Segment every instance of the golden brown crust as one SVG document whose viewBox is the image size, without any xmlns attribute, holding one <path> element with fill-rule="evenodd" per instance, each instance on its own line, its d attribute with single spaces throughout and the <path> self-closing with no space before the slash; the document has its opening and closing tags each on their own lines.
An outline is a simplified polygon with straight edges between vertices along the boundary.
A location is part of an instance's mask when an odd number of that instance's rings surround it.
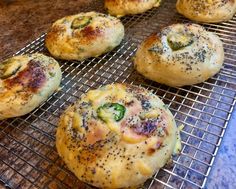
<svg viewBox="0 0 236 189">
<path fill-rule="evenodd" d="M 204 81 L 216 74 L 220 69 L 223 63 L 224 57 L 224 52 L 222 43 L 219 38 L 215 34 L 208 32 L 201 26 L 194 24 L 174 24 L 162 29 L 160 33 L 151 35 L 140 45 L 136 54 L 134 64 L 137 71 L 146 77 L 157 82 L 171 86 L 180 86 L 196 84 Z"/>
<path fill-rule="evenodd" d="M 63 36 L 63 33 L 67 30 L 61 26 L 57 25 L 56 25 L 52 27 L 51 27 L 48 33 L 47 33 L 45 41 L 56 41 L 62 34 Z"/>
<path fill-rule="evenodd" d="M 90 57 L 95 57 L 107 52 L 111 50 L 115 47 L 119 45 L 124 35 L 124 28 L 121 22 L 116 18 L 99 13 L 93 12 L 88 12 L 86 13 L 82 13 L 75 15 L 65 17 L 55 22 L 52 26 L 46 37 L 46 46 L 51 54 L 56 57 L 61 59 L 72 60 L 83 60 Z M 82 23 L 76 27 L 73 26 L 74 21 L 78 20 Z"/>
<path fill-rule="evenodd" d="M 137 14 L 142 13 L 154 7 L 158 7 L 159 6 L 161 1 L 155 0 L 124 0 L 105 0 L 105 6 L 108 10 L 109 14 L 114 15 L 120 17 L 126 15 L 133 14 Z"/>
<path fill-rule="evenodd" d="M 25 89 L 23 90 L 28 90 L 29 92 L 36 93 L 41 89 L 46 82 L 46 77 L 45 72 L 43 67 L 41 67 L 42 62 L 41 64 L 39 61 L 31 60 L 30 60 L 26 68 L 18 73 L 17 76 L 12 78 L 6 79 L 2 82 L 4 82 L 4 86 L 10 90 L 10 89 L 18 86 L 21 86 Z"/>
<path fill-rule="evenodd" d="M 160 42 L 160 36 L 159 38 L 158 33 L 154 33 L 150 35 L 145 41 L 144 47 L 146 48 L 151 46 L 151 44 L 152 46 L 154 42 Z"/>
<path fill-rule="evenodd" d="M 181 14 L 182 14 L 186 17 L 192 20 L 203 22 L 215 23 L 229 20 L 233 17 L 236 12 L 236 0 L 178 0 L 176 4 L 177 11 Z"/>
<path fill-rule="evenodd" d="M 104 32 L 99 28 L 94 28 L 90 26 L 88 26 L 86 27 L 80 31 L 82 33 L 79 33 L 75 32 L 75 38 L 78 34 L 79 36 L 82 35 L 80 42 L 82 44 L 90 44 L 99 37 L 105 37 L 104 34 Z"/>
<path fill-rule="evenodd" d="M 66 110 L 60 119 L 59 125 L 56 136 L 56 146 L 59 154 L 73 173 L 81 180 L 97 187 L 106 188 L 119 188 L 135 186 L 142 184 L 145 180 L 149 178 L 165 164 L 171 156 L 177 142 L 178 132 L 172 115 L 159 98 L 144 88 L 125 84 L 111 84 L 95 90 L 92 90 L 82 96 L 80 100 Z M 116 119 L 122 111 L 124 113 L 122 119 Z"/>
<path fill-rule="evenodd" d="M 28 113 L 34 109 L 47 99 L 54 91 L 58 89 L 61 79 L 61 71 L 58 63 L 53 59 L 48 57 L 41 54 L 32 54 L 30 55 L 26 55 L 16 56 L 9 59 L 3 62 L 0 67 L 0 119 L 4 119 L 19 116 L 24 115 Z"/>
</svg>

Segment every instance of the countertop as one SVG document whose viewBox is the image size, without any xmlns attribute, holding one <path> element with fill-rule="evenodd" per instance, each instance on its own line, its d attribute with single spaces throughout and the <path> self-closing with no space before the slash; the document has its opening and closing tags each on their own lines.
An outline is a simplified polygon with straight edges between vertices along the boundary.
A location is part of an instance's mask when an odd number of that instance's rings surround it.
<svg viewBox="0 0 236 189">
<path fill-rule="evenodd" d="M 1 0 L 0 3 L 0 41 L 0 59 L 11 56 L 14 53 L 39 36 L 43 33 L 47 31 L 51 24 L 56 20 L 67 15 L 74 14 L 80 12 L 82 7 L 87 5 L 93 1 L 91 0 L 71 0 L 67 1 L 63 0 Z"/>
<path fill-rule="evenodd" d="M 236 113 L 235 108 L 228 126 L 226 130 L 224 138 L 222 142 L 215 160 L 213 168 L 209 176 L 208 183 L 207 181 L 206 188 L 209 189 L 235 189 L 236 187 L 236 133 Z"/>
<path fill-rule="evenodd" d="M 66 15 L 73 14 L 80 12 L 81 8 L 92 3 L 92 0 L 72 0 L 68 1 L 62 0 L 1 0 L 0 3 L 0 42 L 0 60 L 10 56 L 18 50 L 23 47 L 34 39 L 40 36 L 42 33 L 47 31 L 52 22 Z M 236 176 L 236 133 L 236 114 L 235 111 L 229 125 L 226 131 L 225 136 L 221 145 L 212 170 L 205 188 L 212 189 L 232 189 L 236 189 L 236 184 L 235 180 Z"/>
</svg>

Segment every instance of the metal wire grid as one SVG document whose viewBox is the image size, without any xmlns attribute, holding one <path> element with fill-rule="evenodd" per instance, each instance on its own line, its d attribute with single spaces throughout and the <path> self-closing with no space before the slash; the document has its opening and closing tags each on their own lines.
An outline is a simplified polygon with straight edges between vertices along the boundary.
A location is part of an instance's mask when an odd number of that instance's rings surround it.
<svg viewBox="0 0 236 189">
<path fill-rule="evenodd" d="M 226 55 L 224 65 L 220 73 L 203 83 L 197 85 L 180 88 L 172 88 L 147 80 L 135 72 L 132 65 L 132 58 L 137 48 L 137 44 L 151 33 L 168 24 L 178 22 L 187 22 L 189 21 L 175 13 L 174 8 L 174 1 L 166 0 L 160 8 L 151 10 L 141 15 L 129 16 L 121 19 L 126 27 L 126 31 L 127 37 L 120 46 L 111 52 L 98 58 L 94 58 L 81 62 L 70 62 L 60 61 L 63 73 L 62 88 L 47 100 L 48 101 L 28 115 L 17 118 L 0 121 L 0 180 L 5 187 L 14 188 L 91 188 L 78 181 L 75 177 L 65 166 L 57 154 L 55 147 L 55 132 L 59 117 L 66 107 L 79 98 L 81 94 L 92 88 L 96 88 L 107 83 L 118 82 L 125 82 L 143 86 L 151 90 L 159 96 L 167 104 L 174 115 L 178 125 L 182 124 L 186 125 L 181 133 L 183 147 L 181 155 L 173 158 L 173 164 L 162 169 L 151 179 L 145 183 L 144 187 L 149 189 L 170 188 L 203 188 L 208 177 L 233 109 L 235 104 L 236 86 L 236 67 L 235 63 L 236 57 L 236 17 L 228 22 L 220 24 L 203 24 L 207 29 L 217 33 L 223 41 Z M 44 40 L 45 35 L 41 36 L 16 54 L 39 52 L 47 53 L 44 47 Z M 100 11 L 102 5 L 95 2 L 94 7 Z"/>
</svg>

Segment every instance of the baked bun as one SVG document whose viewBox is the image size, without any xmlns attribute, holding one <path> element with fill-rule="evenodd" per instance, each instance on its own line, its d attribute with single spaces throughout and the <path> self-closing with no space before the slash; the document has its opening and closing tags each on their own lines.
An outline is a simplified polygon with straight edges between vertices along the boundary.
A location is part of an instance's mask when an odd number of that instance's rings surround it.
<svg viewBox="0 0 236 189">
<path fill-rule="evenodd" d="M 61 79 L 61 70 L 58 63 L 52 58 L 46 56 L 42 54 L 30 54 L 28 55 L 24 55 L 16 56 L 6 60 L 0 64 L 0 120 L 13 117 L 21 116 L 26 114 L 32 111 L 48 98 L 54 91 L 58 89 Z"/>
<path fill-rule="evenodd" d="M 133 14 L 137 14 L 142 13 L 154 7 L 158 7 L 160 4 L 161 0 L 122 0 L 105 0 L 105 8 L 107 8 L 109 13 L 109 14 L 114 15 L 120 17 L 126 15 Z"/>
<path fill-rule="evenodd" d="M 233 17 L 236 12 L 236 0 L 177 0 L 176 8 L 179 13 L 192 20 L 203 22 L 215 23 L 229 20 Z"/>
<path fill-rule="evenodd" d="M 149 79 L 166 85 L 179 87 L 182 86 L 200 83 L 215 75 L 220 69 L 223 63 L 224 57 L 224 52 L 222 43 L 219 38 L 219 37 L 212 33 L 207 31 L 201 26 L 194 24 L 173 24 L 161 30 L 160 33 L 152 35 L 143 42 L 138 49 L 134 60 L 134 64 L 137 71 Z"/>
<path fill-rule="evenodd" d="M 82 13 L 75 15 L 65 17 L 55 22 L 52 26 L 46 37 L 46 46 L 51 54 L 55 57 L 60 59 L 71 60 L 83 60 L 90 57 L 96 57 L 111 50 L 120 44 L 124 36 L 124 27 L 120 20 L 114 17 L 109 16 L 104 14 L 93 12 L 89 12 L 85 13 Z"/>
<path fill-rule="evenodd" d="M 96 187 L 105 188 L 122 188 L 140 185 L 153 175 L 157 171 L 167 163 L 175 149 L 180 150 L 181 147 L 179 137 L 179 133 L 172 115 L 160 99 L 149 91 L 143 88 L 124 84 L 111 84 L 95 90 L 91 90 L 80 98 L 73 106 L 69 107 L 61 117 L 58 129 L 56 135 L 56 146 L 59 154 L 73 173 L 81 180 Z"/>
</svg>

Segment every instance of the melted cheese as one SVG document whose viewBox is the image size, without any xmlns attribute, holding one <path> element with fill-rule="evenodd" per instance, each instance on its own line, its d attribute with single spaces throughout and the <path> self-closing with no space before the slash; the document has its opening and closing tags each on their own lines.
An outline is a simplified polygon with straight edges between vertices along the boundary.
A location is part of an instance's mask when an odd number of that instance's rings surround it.
<svg viewBox="0 0 236 189">
<path fill-rule="evenodd" d="M 115 132 L 120 135 L 120 129 L 118 125 L 113 122 L 108 122 L 107 125 L 111 131 Z"/>
<path fill-rule="evenodd" d="M 156 109 L 152 110 L 148 112 L 143 113 L 141 116 L 141 117 L 149 119 L 153 118 L 157 118 L 160 114 L 160 111 Z"/>
<path fill-rule="evenodd" d="M 152 148 L 156 145 L 157 141 L 158 140 L 154 137 L 153 137 L 149 139 L 148 144 L 148 148 Z"/>
<path fill-rule="evenodd" d="M 211 0 L 207 0 L 208 3 L 211 4 L 214 2 Z"/>
<path fill-rule="evenodd" d="M 116 188 L 117 184 L 118 184 L 117 181 L 117 177 L 119 176 L 119 172 L 120 170 L 119 169 L 121 168 L 116 167 L 116 171 L 113 171 L 112 176 L 112 188 Z"/>
<path fill-rule="evenodd" d="M 161 0 L 157 0 L 156 5 L 155 3 L 154 7 L 159 7 L 161 2 Z"/>
<path fill-rule="evenodd" d="M 82 126 L 82 124 L 83 124 L 80 116 L 76 113 L 74 113 L 72 127 L 76 129 L 81 133 L 85 133 L 86 131 L 85 130 Z"/>
<path fill-rule="evenodd" d="M 69 153 L 69 156 L 68 157 L 70 161 L 73 160 L 74 154 L 73 153 Z"/>
<path fill-rule="evenodd" d="M 122 140 L 128 143 L 132 144 L 139 143 L 144 140 L 145 140 L 146 137 L 137 135 L 135 135 L 135 137 L 133 133 L 127 134 L 128 133 L 122 135 Z"/>
<path fill-rule="evenodd" d="M 113 91 L 103 91 L 101 90 L 99 91 L 92 90 L 88 92 L 87 95 L 86 99 L 89 101 L 92 101 L 92 104 L 94 108 L 96 108 L 102 100 L 103 99 L 107 96 L 111 95 L 111 92 Z"/>
<path fill-rule="evenodd" d="M 143 162 L 145 161 L 139 160 L 137 163 L 138 170 L 139 170 L 142 175 L 146 176 L 150 176 L 152 173 L 152 169 L 145 163 Z"/>
<path fill-rule="evenodd" d="M 63 120 L 63 125 L 67 125 L 69 122 L 69 117 L 66 113 L 63 117 L 64 117 Z"/>
<path fill-rule="evenodd" d="M 86 99 L 89 101 L 92 101 L 93 108 L 95 108 L 95 109 L 99 106 L 106 101 L 106 97 L 113 96 L 115 99 L 120 100 L 128 100 L 130 99 L 130 95 L 126 92 L 125 87 L 109 87 L 111 88 L 106 88 L 106 90 L 103 90 L 101 87 L 101 90 L 93 90 L 88 92 L 87 95 Z"/>
<path fill-rule="evenodd" d="M 184 125 L 182 125 L 178 127 L 177 133 L 177 137 L 175 147 L 173 152 L 174 156 L 175 154 L 179 154 L 181 151 L 182 147 L 181 143 L 180 132 L 184 127 Z"/>
</svg>

